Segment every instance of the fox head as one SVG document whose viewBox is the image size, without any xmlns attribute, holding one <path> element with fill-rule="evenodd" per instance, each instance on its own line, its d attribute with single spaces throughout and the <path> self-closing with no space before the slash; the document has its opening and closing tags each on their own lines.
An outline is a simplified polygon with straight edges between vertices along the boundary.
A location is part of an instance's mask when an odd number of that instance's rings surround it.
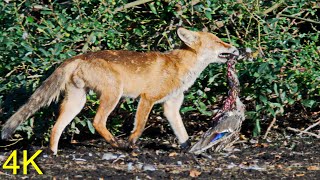
<svg viewBox="0 0 320 180">
<path fill-rule="evenodd" d="M 203 61 L 206 63 L 224 63 L 227 61 L 226 56 L 229 54 L 239 55 L 239 53 L 238 49 L 231 45 L 224 42 L 216 36 L 210 33 L 204 32 L 198 32 L 190 31 L 184 28 L 180 28 L 176 31 L 179 37 L 185 44 L 196 52 L 198 57 Z"/>
</svg>

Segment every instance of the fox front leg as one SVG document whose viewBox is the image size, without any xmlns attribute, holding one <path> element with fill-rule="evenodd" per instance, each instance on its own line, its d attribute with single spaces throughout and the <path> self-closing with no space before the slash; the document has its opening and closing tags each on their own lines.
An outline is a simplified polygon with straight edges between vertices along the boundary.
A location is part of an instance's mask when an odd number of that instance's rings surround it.
<svg viewBox="0 0 320 180">
<path fill-rule="evenodd" d="M 190 143 L 188 135 L 183 123 L 180 113 L 180 108 L 183 102 L 184 97 L 183 94 L 181 94 L 179 95 L 171 98 L 165 102 L 163 106 L 164 108 L 164 114 L 168 120 L 174 132 L 177 137 L 182 149 L 185 149 L 189 147 L 190 145 Z"/>
</svg>

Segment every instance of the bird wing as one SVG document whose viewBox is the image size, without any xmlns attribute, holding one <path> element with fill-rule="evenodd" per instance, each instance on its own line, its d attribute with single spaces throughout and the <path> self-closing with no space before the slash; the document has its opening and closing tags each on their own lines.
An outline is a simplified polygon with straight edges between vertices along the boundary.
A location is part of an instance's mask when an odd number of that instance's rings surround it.
<svg viewBox="0 0 320 180">
<path fill-rule="evenodd" d="M 216 122 L 213 127 L 210 128 L 207 132 L 203 134 L 200 140 L 191 148 L 189 152 L 196 154 L 199 154 L 208 149 L 214 146 L 219 144 L 224 143 L 224 145 L 228 145 L 234 134 L 234 132 L 236 132 L 240 129 L 241 125 L 243 119 L 241 115 L 234 111 L 224 112 L 223 114 Z"/>
</svg>

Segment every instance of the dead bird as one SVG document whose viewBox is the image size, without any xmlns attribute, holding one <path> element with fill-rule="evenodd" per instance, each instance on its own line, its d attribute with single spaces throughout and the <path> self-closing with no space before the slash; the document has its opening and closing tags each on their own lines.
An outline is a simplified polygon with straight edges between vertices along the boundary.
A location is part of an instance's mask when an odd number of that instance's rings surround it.
<svg viewBox="0 0 320 180">
<path fill-rule="evenodd" d="M 228 53 L 224 55 L 227 59 L 227 75 L 228 83 L 229 87 L 228 98 L 224 101 L 223 106 L 213 118 L 213 125 L 207 132 L 203 134 L 199 141 L 188 151 L 195 154 L 200 154 L 210 148 L 214 151 L 217 152 L 231 146 L 239 138 L 239 134 L 242 123 L 245 119 L 245 108 L 244 104 L 240 100 L 239 96 L 240 90 L 240 85 L 236 71 L 235 66 L 238 56 L 233 54 Z"/>
</svg>

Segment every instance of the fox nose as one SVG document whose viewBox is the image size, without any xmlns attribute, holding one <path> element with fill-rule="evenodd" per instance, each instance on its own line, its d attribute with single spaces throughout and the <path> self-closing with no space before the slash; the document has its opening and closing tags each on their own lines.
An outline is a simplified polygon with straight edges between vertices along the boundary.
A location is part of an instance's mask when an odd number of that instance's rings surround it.
<svg viewBox="0 0 320 180">
<path fill-rule="evenodd" d="M 236 47 L 232 46 L 231 48 L 230 46 L 230 53 L 235 54 L 233 55 L 239 56 L 239 54 L 240 54 L 238 49 Z"/>
</svg>

